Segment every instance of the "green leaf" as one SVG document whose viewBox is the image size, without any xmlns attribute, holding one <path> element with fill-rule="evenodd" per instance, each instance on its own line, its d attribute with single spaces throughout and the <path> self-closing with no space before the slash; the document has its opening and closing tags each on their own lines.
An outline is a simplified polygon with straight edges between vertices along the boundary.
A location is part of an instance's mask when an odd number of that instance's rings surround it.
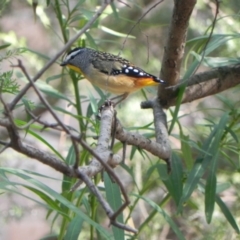
<svg viewBox="0 0 240 240">
<path fill-rule="evenodd" d="M 169 215 L 159 206 L 154 202 L 148 198 L 136 194 L 132 194 L 135 196 L 142 199 L 148 204 L 152 207 L 159 213 L 162 215 L 165 220 L 170 226 L 174 233 L 175 233 L 179 240 L 185 240 L 185 238 L 182 233 L 178 227 Z"/>
<path fill-rule="evenodd" d="M 0 46 L 0 50 L 8 47 L 12 45 L 10 43 L 8 44 L 4 44 Z"/>
<path fill-rule="evenodd" d="M 156 166 L 160 177 L 170 194 L 171 196 L 174 200 L 177 206 L 178 205 L 182 196 L 183 184 L 183 173 L 181 161 L 177 155 L 173 153 L 171 159 L 172 170 L 170 174 L 167 173 L 167 171 L 166 164 L 157 164 Z"/>
<path fill-rule="evenodd" d="M 46 60 L 50 60 L 50 57 L 47 55 L 41 53 L 34 50 L 32 50 L 28 48 L 22 47 L 24 48 L 20 48 L 20 50 L 26 52 L 30 52 L 36 54 L 37 56 Z"/>
<path fill-rule="evenodd" d="M 56 89 L 49 85 L 41 81 L 37 81 L 36 86 L 37 84 L 37 86 L 41 91 L 42 92 L 49 96 L 56 98 L 65 100 L 71 104 L 74 105 L 75 103 L 73 102 L 65 95 L 58 91 Z"/>
<path fill-rule="evenodd" d="M 231 186 L 231 183 L 227 182 L 223 182 L 225 183 L 221 183 L 217 184 L 216 192 L 217 194 L 222 192 L 230 188 L 231 188 L 232 184 Z"/>
<path fill-rule="evenodd" d="M 62 215 L 68 218 L 69 218 L 62 210 L 58 205 L 55 200 L 54 200 L 51 198 L 46 194 L 42 191 L 40 191 L 37 189 L 23 184 L 19 184 L 22 186 L 28 189 L 37 195 L 46 203 L 47 203 L 48 207 L 49 207 L 54 210 L 61 214 Z"/>
<path fill-rule="evenodd" d="M 119 187 L 117 184 L 113 183 L 109 176 L 105 171 L 104 173 L 104 179 L 106 195 L 107 200 L 113 210 L 113 211 L 117 211 L 122 204 L 120 188 Z M 118 240 L 124 240 L 124 230 L 113 226 L 112 228 L 113 230 L 114 238 Z M 121 223 L 123 223 L 123 213 L 120 213 L 117 217 L 117 221 Z"/>
<path fill-rule="evenodd" d="M 111 2 L 110 5 L 112 9 L 114 18 L 118 19 L 119 17 L 119 15 L 116 7 L 114 2 Z"/>
<path fill-rule="evenodd" d="M 236 58 L 218 57 L 204 57 L 202 62 L 203 64 L 204 65 L 212 68 L 225 66 L 229 65 L 238 64 L 240 60 L 240 59 Z M 191 52 L 191 53 L 196 59 L 196 60 L 200 62 L 202 58 L 202 56 L 194 52 Z"/>
<path fill-rule="evenodd" d="M 56 74 L 58 75 L 54 75 L 50 77 L 49 76 L 46 80 L 46 83 L 49 84 L 49 82 L 53 81 L 54 80 L 62 78 L 63 74 Z"/>
<path fill-rule="evenodd" d="M 215 149 L 216 152 L 215 153 L 213 157 L 209 175 L 207 179 L 206 185 L 205 188 L 205 212 L 206 220 L 209 224 L 211 221 L 214 210 L 215 201 L 216 189 L 216 173 L 219 153 L 218 149 Z"/>
<path fill-rule="evenodd" d="M 198 43 L 196 49 L 200 49 L 199 54 L 201 54 L 201 59 L 203 55 L 205 57 L 217 48 L 223 46 L 227 42 L 233 39 L 237 39 L 240 37 L 239 34 L 216 34 L 212 35 L 211 39 L 206 48 L 205 49 L 205 45 L 209 39 L 209 35 L 203 36 L 193 39 L 190 42 L 189 40 L 187 44 L 195 42 Z M 169 133 L 171 133 L 176 122 L 182 99 L 183 95 L 184 94 L 187 82 L 186 80 L 194 73 L 199 65 L 199 60 L 194 60 L 191 64 L 187 66 L 187 70 L 184 76 L 182 81 L 182 85 L 179 90 L 177 100 L 176 106 L 173 113 L 172 114 L 173 118 L 171 122 L 171 124 L 169 128 Z"/>
<path fill-rule="evenodd" d="M 68 191 L 66 192 L 68 192 L 71 188 L 74 181 L 73 178 L 69 177 L 70 176 L 63 175 L 62 188 L 62 192 Z M 70 166 L 74 164 L 75 160 L 76 157 L 75 152 L 73 145 L 69 148 L 68 154 L 66 158 L 66 164 Z"/>
<path fill-rule="evenodd" d="M 194 160 L 193 159 L 192 154 L 192 150 L 189 143 L 189 136 L 184 135 L 183 130 L 182 132 L 182 128 L 180 128 L 180 134 L 181 146 L 181 150 L 183 157 L 183 159 L 186 165 L 188 171 L 190 171 L 191 168 L 192 170 Z"/>
<path fill-rule="evenodd" d="M 57 156 L 64 161 L 65 161 L 64 157 L 58 152 L 60 151 L 58 151 L 53 147 L 51 143 L 46 140 L 38 134 L 29 129 L 26 131 L 29 133 L 37 139 L 43 143 L 47 146 L 48 146 L 48 148 L 52 150 L 56 155 Z"/>
<path fill-rule="evenodd" d="M 86 36 L 88 41 L 88 46 L 89 44 L 92 48 L 97 49 L 98 46 L 95 39 L 94 39 L 90 33 L 86 32 L 85 33 Z"/>
<path fill-rule="evenodd" d="M 135 36 L 122 33 L 115 31 L 109 28 L 105 27 L 103 26 L 104 25 L 100 26 L 100 29 L 107 33 L 115 36 L 120 37 L 127 38 L 125 37 L 134 39 L 136 38 Z"/>
<path fill-rule="evenodd" d="M 53 198 L 57 201 L 65 206 L 78 216 L 80 217 L 86 222 L 94 227 L 101 234 L 104 239 L 112 239 L 112 238 L 111 234 L 106 231 L 101 225 L 95 222 L 71 202 L 68 200 L 63 196 L 46 185 L 36 179 L 33 178 L 28 175 L 26 175 L 24 171 L 20 169 L 0 168 L 0 174 L 2 170 L 3 171 L 9 174 L 13 174 L 22 179 L 33 185 L 39 189 Z M 21 192 L 18 193 L 21 194 Z"/>
<path fill-rule="evenodd" d="M 81 231 L 82 225 L 84 221 L 83 221 L 82 217 L 78 216 L 76 216 L 76 217 L 72 219 L 72 220 L 69 224 L 68 228 L 67 229 L 66 235 L 65 235 L 64 239 L 71 240 L 77 240 Z"/>
<path fill-rule="evenodd" d="M 233 228 L 238 234 L 240 233 L 239 228 L 234 218 L 228 208 L 219 196 L 216 196 L 216 202 L 220 208 L 222 212 L 230 224 Z"/>
<path fill-rule="evenodd" d="M 170 112 L 172 116 L 172 119 L 171 124 L 168 131 L 169 134 L 169 136 L 172 131 L 176 122 L 177 122 L 179 109 L 180 109 L 182 98 L 185 91 L 185 89 L 187 85 L 186 86 L 187 82 L 180 87 L 180 88 L 178 92 L 178 98 L 177 96 L 176 106 L 173 112 L 170 108 Z"/>
<path fill-rule="evenodd" d="M 203 175 L 209 165 L 214 158 L 219 147 L 220 141 L 227 122 L 228 120 L 228 114 L 224 114 L 219 122 L 219 124 L 215 125 L 214 129 L 213 130 L 209 136 L 205 141 L 202 148 L 205 153 L 198 157 L 194 165 L 192 170 L 189 174 L 185 184 L 185 186 L 183 190 L 183 194 L 181 200 L 181 204 L 179 205 L 180 209 L 182 205 L 188 199 L 196 187 L 200 179 Z"/>
<path fill-rule="evenodd" d="M 98 103 L 96 97 L 91 93 L 93 92 L 89 91 L 89 98 L 91 107 L 92 113 L 97 114 L 98 112 Z M 90 111 L 89 113 L 89 116 L 88 117 L 92 116 L 91 115 Z"/>
<path fill-rule="evenodd" d="M 212 215 L 214 211 L 215 198 L 216 192 L 216 176 L 214 172 L 212 170 L 207 180 L 207 182 L 205 188 L 205 214 L 208 225 L 209 224 L 211 223 Z"/>
<path fill-rule="evenodd" d="M 1 73 L 0 74 L 1 91 L 3 94 L 4 92 L 16 95 L 19 92 L 20 86 L 14 78 L 13 80 L 13 71 L 9 71 Z M 0 61 L 1 63 L 1 58 Z"/>
<path fill-rule="evenodd" d="M 42 92 L 49 96 L 54 97 L 56 98 L 65 100 L 70 103 L 70 104 L 75 105 L 74 102 L 73 102 L 63 94 L 50 85 L 43 81 L 39 80 L 35 83 L 36 85 L 40 90 Z M 21 78 L 22 81 L 24 82 L 28 82 L 25 78 Z"/>
<path fill-rule="evenodd" d="M 133 159 L 135 154 L 137 151 L 137 147 L 136 146 L 132 146 L 131 148 L 130 159 L 131 161 Z"/>
<path fill-rule="evenodd" d="M 84 16 L 88 21 L 93 17 L 94 13 L 94 11 L 89 10 L 85 8 L 82 8 L 81 11 Z M 94 26 L 93 24 L 92 27 Z M 96 25 L 96 22 L 95 23 Z"/>
<path fill-rule="evenodd" d="M 174 191 L 172 183 L 170 176 L 167 172 L 167 168 L 166 164 L 158 164 L 156 165 L 158 173 L 162 181 L 166 187 L 171 196 L 174 198 L 173 195 L 174 197 Z"/>
<path fill-rule="evenodd" d="M 170 177 L 172 184 L 172 188 L 173 188 L 171 192 L 174 194 L 172 195 L 175 201 L 176 205 L 179 205 L 181 197 L 182 197 L 183 185 L 183 172 L 181 160 L 175 153 L 173 153 L 171 159 L 172 173 L 171 171 Z"/>
<path fill-rule="evenodd" d="M 108 99 L 109 99 L 109 98 L 111 94 L 107 93 L 101 89 L 96 86 L 93 86 L 95 90 L 96 90 L 100 97 L 102 101 L 104 101 Z M 100 102 L 99 104 L 101 104 Z"/>
</svg>

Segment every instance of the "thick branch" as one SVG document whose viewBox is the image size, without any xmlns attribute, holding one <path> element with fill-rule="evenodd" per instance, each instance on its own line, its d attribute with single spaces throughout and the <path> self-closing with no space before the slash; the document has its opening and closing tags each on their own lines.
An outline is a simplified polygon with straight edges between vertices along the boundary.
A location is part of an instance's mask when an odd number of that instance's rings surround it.
<svg viewBox="0 0 240 240">
<path fill-rule="evenodd" d="M 121 158 L 119 155 L 113 154 L 112 155 L 112 151 L 109 148 L 109 144 L 111 139 L 111 135 L 112 123 L 114 116 L 114 110 L 112 106 L 108 106 L 103 109 L 101 117 L 100 134 L 98 138 L 98 141 L 96 149 L 92 150 L 95 154 L 96 155 L 101 157 L 101 159 L 98 158 L 93 155 L 94 157 L 91 161 L 89 165 L 80 167 L 78 171 L 84 172 L 90 177 L 92 177 L 103 170 L 106 165 L 110 165 L 111 167 L 115 167 L 121 162 Z"/>
<path fill-rule="evenodd" d="M 2 145 L 5 145 L 4 149 L 11 147 L 17 151 L 24 154 L 30 158 L 34 158 L 45 164 L 46 164 L 68 176 L 81 178 L 81 181 L 84 181 L 89 188 L 95 195 L 99 201 L 109 218 L 111 224 L 115 226 L 134 233 L 138 233 L 136 230 L 126 225 L 120 223 L 116 221 L 116 218 L 130 202 L 119 178 L 110 169 L 111 175 L 113 178 L 119 185 L 125 200 L 125 202 L 115 213 L 112 209 L 106 200 L 102 196 L 100 192 L 96 186 L 92 182 L 88 176 L 86 171 L 81 167 L 77 169 L 69 166 L 53 155 L 42 151 L 26 144 L 22 143 L 15 126 L 11 121 L 11 115 L 9 120 L 4 119 L 0 119 L 0 125 L 5 126 L 8 130 L 10 138 L 10 143 L 1 142 Z M 109 171 L 108 165 L 101 161 L 102 165 L 98 162 L 98 165 L 101 165 L 100 168 L 101 170 L 103 167 Z M 105 142 L 103 138 L 102 141 L 104 146 L 100 146 L 99 149 L 104 151 L 105 149 L 104 145 L 108 146 L 108 141 Z M 109 151 L 106 160 L 107 160 L 111 154 Z M 108 134 L 110 138 L 110 133 L 105 133 Z M 104 157 L 106 155 L 104 152 Z M 100 159 L 96 160 L 93 161 L 97 161 Z M 111 130 L 111 124 L 110 127 Z M 106 137 L 106 135 L 103 136 Z"/>
<path fill-rule="evenodd" d="M 75 176 L 76 177 L 72 168 L 64 163 L 63 161 L 56 157 L 56 155 L 51 154 L 43 151 L 43 150 L 38 149 L 26 144 L 23 143 L 19 146 L 21 147 L 14 145 L 16 146 L 11 145 L 12 148 L 21 153 L 31 158 L 37 159 L 37 160 L 41 162 L 64 174 L 67 176 L 71 177 Z"/>
<path fill-rule="evenodd" d="M 184 97 L 183 95 L 182 103 L 190 102 L 208 96 L 216 94 L 240 84 L 240 65 L 230 66 L 220 67 L 216 69 L 200 73 L 193 76 L 188 80 L 188 86 L 185 90 Z M 169 104 L 162 107 L 167 108 L 176 104 L 176 96 L 167 103 Z M 181 88 L 178 85 L 176 89 Z"/>
<path fill-rule="evenodd" d="M 31 158 L 37 159 L 39 161 L 68 176 L 73 176 L 75 175 L 73 169 L 67 165 L 60 159 L 54 155 L 34 147 L 21 142 L 18 138 L 15 137 L 14 139 L 9 139 L 12 141 L 9 143 L 3 144 L 5 145 L 12 148 L 18 152 L 19 152 Z M 0 118 L 0 126 L 6 127 L 8 130 L 10 135 L 9 137 L 14 134 L 13 129 L 12 131 L 13 126 L 10 120 L 6 118 Z"/>
<path fill-rule="evenodd" d="M 160 75 L 161 79 L 164 79 L 170 87 L 171 86 L 176 85 L 179 79 L 180 75 L 180 69 L 184 53 L 185 44 L 186 40 L 186 35 L 188 27 L 189 19 L 196 2 L 196 0 L 175 0 L 174 3 L 175 3 L 171 22 L 168 37 L 166 41 L 167 44 L 164 49 L 164 54 L 162 62 L 162 67 Z M 165 86 L 160 85 L 159 87 L 158 96 L 160 97 L 162 106 L 167 104 L 166 103 L 170 96 L 172 91 L 169 89 L 165 89 Z"/>
</svg>

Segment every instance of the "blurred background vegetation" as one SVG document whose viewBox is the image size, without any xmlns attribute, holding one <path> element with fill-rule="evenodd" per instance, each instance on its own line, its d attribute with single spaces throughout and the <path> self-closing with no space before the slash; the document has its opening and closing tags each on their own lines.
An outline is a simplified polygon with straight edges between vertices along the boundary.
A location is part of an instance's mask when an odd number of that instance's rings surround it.
<svg viewBox="0 0 240 240">
<path fill-rule="evenodd" d="M 216 95 L 182 105 L 178 114 L 178 118 L 170 135 L 171 144 L 174 152 L 173 158 L 178 168 L 172 172 L 180 174 L 169 180 L 164 171 L 165 164 L 149 154 L 134 147 L 128 147 L 125 165 L 120 166 L 115 170 L 123 181 L 132 203 L 128 210 L 123 213 L 124 219 L 130 225 L 140 230 L 136 239 L 238 239 L 238 229 L 240 209 L 240 196 L 237 189 L 240 187 L 239 164 L 240 111 L 239 86 Z M 133 235 L 108 229 L 108 220 L 95 198 L 84 187 L 71 194 L 69 190 L 74 181 L 65 177 L 36 161 L 32 161 L 8 148 L 0 155 L 1 222 L 0 239 L 7 239 L 75 239 L 134 239 Z M 5 0 L 0 3 L 1 18 L 0 25 L 0 75 L 1 81 L 8 79 L 13 83 L 4 94 L 4 99 L 9 102 L 26 81 L 20 70 L 11 68 L 18 58 L 22 59 L 25 67 L 31 76 L 35 75 L 54 54 L 78 31 L 86 24 L 99 6 L 100 1 L 71 1 L 67 0 L 41 1 L 17 1 Z M 160 75 L 161 61 L 171 19 L 173 6 L 173 1 L 165 1 L 155 7 L 130 31 L 139 19 L 156 1 L 135 0 L 112 3 L 83 37 L 76 42 L 73 46 L 86 46 L 123 56 L 153 75 Z M 78 81 L 78 89 L 81 100 L 81 109 L 75 109 L 69 105 L 70 100 L 75 102 L 74 89 L 72 83 L 78 76 L 72 73 L 68 74 L 59 66 L 60 58 L 37 82 L 38 86 L 66 124 L 73 126 L 78 130 L 79 122 L 77 115 L 83 116 L 81 132 L 86 132 L 86 139 L 93 148 L 97 142 L 92 137 L 97 135 L 99 124 L 95 118 L 99 103 L 105 100 L 106 93 L 94 87 L 85 80 Z M 220 2 L 220 8 L 212 38 L 207 49 L 209 53 L 199 68 L 198 72 L 225 65 L 230 65 L 239 61 L 240 49 L 239 37 L 240 21 L 240 2 L 237 0 L 225 1 Z M 182 78 L 194 61 L 198 60 L 210 31 L 216 8 L 214 1 L 198 0 L 190 20 L 182 72 Z M 149 88 L 132 95 L 117 108 L 119 118 L 125 128 L 154 138 L 152 110 L 140 110 L 140 102 L 147 98 L 152 99 L 156 94 L 156 89 Z M 26 141 L 42 149 L 61 155 L 67 163 L 71 163 L 73 150 L 70 142 L 64 134 L 50 130 L 40 132 L 40 126 L 32 126 L 26 133 Z M 29 118 L 24 109 L 28 107 L 50 123 L 53 119 L 45 110 L 34 93 L 30 91 L 23 102 L 18 107 L 15 112 L 16 122 L 25 124 Z M 183 198 L 183 188 L 201 154 L 208 150 L 215 160 L 210 167 L 205 165 L 203 175 L 198 179 L 194 188 L 189 197 Z M 212 193 L 206 193 L 209 176 L 216 176 L 216 191 L 225 205 L 217 204 L 209 210 L 213 215 L 209 217 L 207 197 L 212 198 Z M 97 225 L 93 225 L 89 220 L 78 218 L 78 210 L 86 213 Z M 81 154 L 81 163 L 86 165 L 90 157 L 84 149 Z M 174 107 L 167 111 L 168 121 L 170 126 Z M 105 189 L 98 176 L 95 180 L 104 193 Z M 8 137 L 2 128 L 0 130 L 1 141 Z M 121 143 L 116 143 L 114 149 L 121 152 Z M 165 211 L 170 219 L 166 218 Z"/>
</svg>

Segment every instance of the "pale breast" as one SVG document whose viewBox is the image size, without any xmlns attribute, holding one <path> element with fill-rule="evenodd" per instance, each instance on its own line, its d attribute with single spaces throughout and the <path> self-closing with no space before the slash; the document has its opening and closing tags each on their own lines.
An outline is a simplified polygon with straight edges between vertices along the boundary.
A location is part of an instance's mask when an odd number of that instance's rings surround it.
<svg viewBox="0 0 240 240">
<path fill-rule="evenodd" d="M 112 76 L 109 76 L 103 73 L 99 73 L 99 71 L 96 78 L 96 75 L 92 76 L 85 76 L 92 84 L 97 86 L 100 88 L 112 93 L 118 94 L 129 93 L 137 90 L 141 88 L 140 86 L 136 86 L 135 84 L 135 80 L 137 79 L 121 74 L 116 76 L 110 75 Z"/>
</svg>

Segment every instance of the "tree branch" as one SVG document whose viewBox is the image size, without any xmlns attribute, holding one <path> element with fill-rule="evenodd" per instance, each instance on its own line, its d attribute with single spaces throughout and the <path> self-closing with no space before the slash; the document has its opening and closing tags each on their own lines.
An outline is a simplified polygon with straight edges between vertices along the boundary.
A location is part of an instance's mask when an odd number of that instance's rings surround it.
<svg viewBox="0 0 240 240">
<path fill-rule="evenodd" d="M 162 66 L 160 75 L 161 79 L 164 79 L 170 87 L 171 86 L 176 85 L 180 77 L 180 70 L 185 48 L 186 36 L 187 31 L 191 14 L 196 3 L 196 0 L 174 0 L 174 6 L 173 13 L 169 31 L 168 37 L 166 41 L 167 45 L 164 48 L 164 53 L 162 62 Z M 158 90 L 158 95 L 161 101 L 161 105 L 167 105 L 168 98 L 171 98 L 172 91 L 169 89 L 165 89 L 166 86 L 160 84 Z"/>
<path fill-rule="evenodd" d="M 161 130 L 156 132 L 156 134 L 157 142 L 151 140 L 138 133 L 129 132 L 124 129 L 119 121 L 117 121 L 116 132 L 116 139 L 121 140 L 119 141 L 124 142 L 127 144 L 136 146 L 146 150 L 156 156 L 164 160 L 168 165 L 168 169 L 170 169 L 170 163 L 165 159 L 169 159 L 170 157 L 171 150 L 170 145 L 166 144 L 167 142 L 168 144 L 168 135 L 166 130 L 166 135 L 164 135 L 164 138 Z M 166 129 L 165 125 L 164 128 Z"/>
<path fill-rule="evenodd" d="M 226 66 L 196 74 L 190 78 L 182 100 L 182 103 L 192 102 L 192 101 L 212 95 L 216 94 L 236 86 L 236 85 L 240 84 L 240 64 L 232 66 Z M 176 93 L 175 97 L 169 100 L 168 104 L 163 106 L 165 108 L 176 105 L 176 98 L 177 100 Z M 178 90 L 181 86 L 181 84 L 176 85 L 178 86 L 173 86 L 174 90 Z M 177 93 L 177 91 L 174 92 Z"/>
</svg>

